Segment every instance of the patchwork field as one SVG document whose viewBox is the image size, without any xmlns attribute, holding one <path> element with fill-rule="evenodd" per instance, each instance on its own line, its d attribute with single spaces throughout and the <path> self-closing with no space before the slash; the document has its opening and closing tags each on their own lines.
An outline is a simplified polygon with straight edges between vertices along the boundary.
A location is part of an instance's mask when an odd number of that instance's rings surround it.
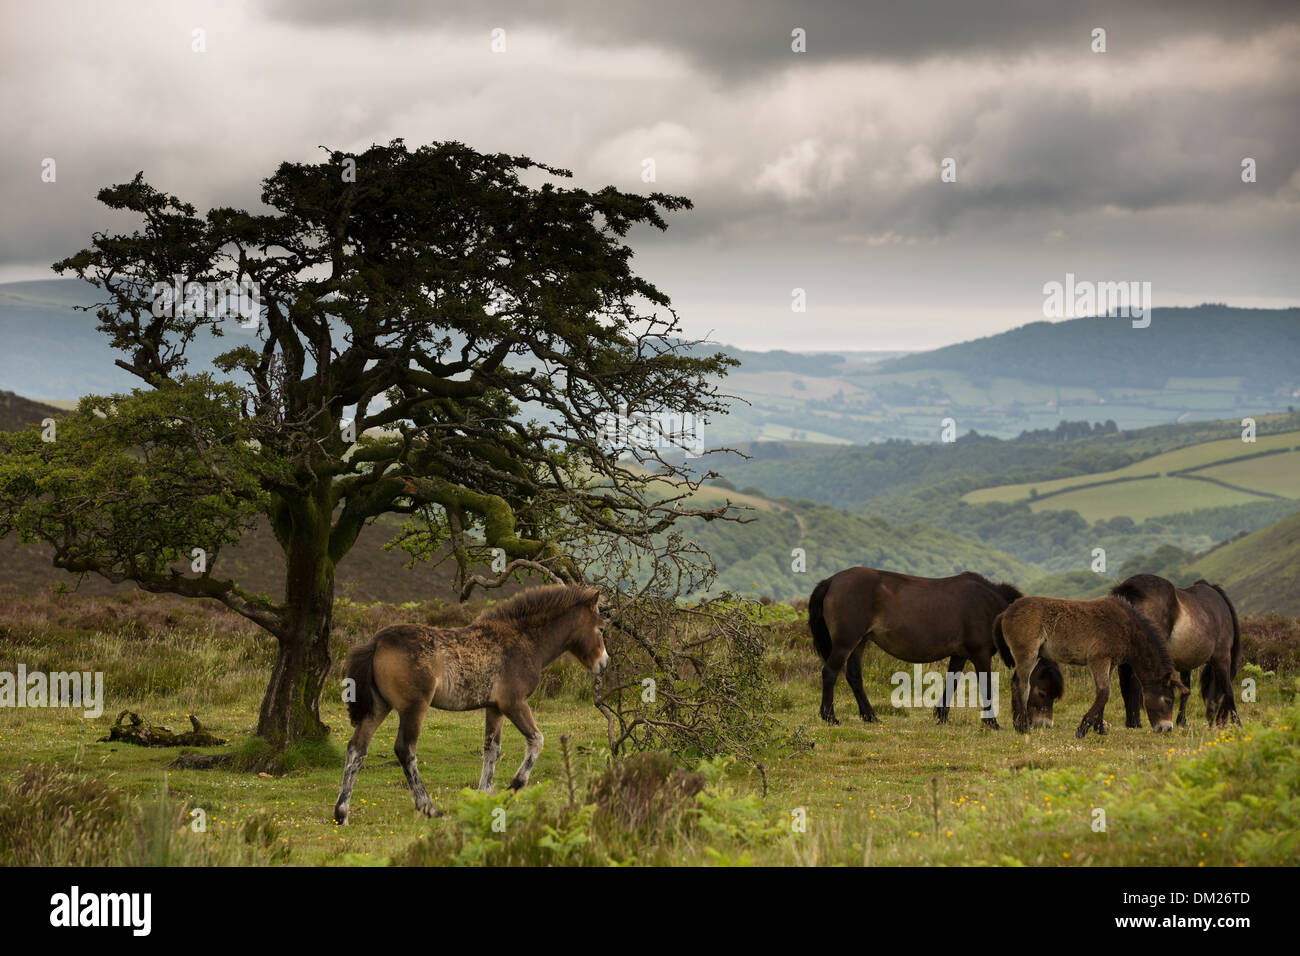
<svg viewBox="0 0 1300 956">
<path fill-rule="evenodd" d="M 962 501 L 973 503 L 1030 501 L 1032 511 L 1076 509 L 1088 521 L 1126 515 L 1136 520 L 1200 508 L 1236 505 L 1273 497 L 1300 499 L 1300 431 L 1260 436 L 1255 443 L 1243 443 L 1238 437 L 1206 442 L 1155 455 L 1111 471 L 1038 482 L 1023 482 L 979 489 L 963 495 Z"/>
<path fill-rule="evenodd" d="M 1030 499 L 1036 490 L 1038 497 L 1058 493 L 1078 485 L 1113 480 L 1205 468 L 1226 460 L 1280 449 L 1295 450 L 1300 443 L 1300 431 L 1260 436 L 1255 443 L 1243 443 L 1239 437 L 1202 443 L 1155 455 L 1121 468 L 1099 473 L 1038 482 L 1024 482 L 984 488 L 965 494 L 961 500 L 971 503 L 1000 502 L 1006 503 Z M 1300 498 L 1300 478 L 1297 478 L 1295 496 Z"/>
<path fill-rule="evenodd" d="M 1204 468 L 1194 473 L 1199 476 L 1210 478 L 1250 490 L 1291 498 L 1300 498 L 1300 450 Z"/>
</svg>

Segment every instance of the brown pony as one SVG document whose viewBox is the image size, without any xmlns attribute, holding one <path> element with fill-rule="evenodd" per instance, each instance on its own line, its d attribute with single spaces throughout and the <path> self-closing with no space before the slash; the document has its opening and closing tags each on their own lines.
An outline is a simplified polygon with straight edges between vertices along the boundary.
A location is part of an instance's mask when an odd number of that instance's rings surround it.
<svg viewBox="0 0 1300 956">
<path fill-rule="evenodd" d="M 995 649 L 992 636 L 992 620 L 1022 594 L 1010 584 L 996 584 L 971 571 L 944 578 L 926 578 L 863 567 L 845 569 L 817 584 L 809 599 L 809 623 L 816 649 L 823 660 L 821 717 L 831 724 L 838 724 L 833 705 L 834 690 L 842 670 L 855 696 L 862 720 L 873 723 L 878 719 L 863 689 L 861 661 L 868 641 L 873 641 L 890 655 L 912 663 L 926 663 L 950 657 L 943 700 L 934 713 L 940 722 L 946 721 L 955 681 L 969 659 L 982 680 L 979 687 L 991 689 L 991 665 Z M 984 724 L 997 730 L 996 698 L 981 702 Z"/>
<path fill-rule="evenodd" d="M 1049 658 L 1061 663 L 1087 665 L 1092 672 L 1096 688 L 1095 702 L 1085 714 L 1075 734 L 1082 739 L 1091 726 L 1100 734 L 1106 733 L 1103 713 L 1109 694 L 1111 668 L 1120 663 L 1129 663 L 1141 680 L 1145 705 L 1154 731 L 1172 731 L 1172 704 L 1174 691 L 1187 689 L 1178 679 L 1157 625 L 1122 597 L 1112 595 L 1088 601 L 1026 596 L 1014 602 L 993 622 L 994 638 L 1005 664 L 1016 668 L 1013 684 L 1013 718 L 1017 731 L 1028 732 L 1030 725 L 1028 705 L 1029 688 L 1019 675 L 1032 672 L 1040 659 Z"/>
<path fill-rule="evenodd" d="M 1184 684 L 1190 684 L 1192 669 L 1201 665 L 1200 686 L 1208 723 L 1223 725 L 1229 720 L 1239 723 L 1233 686 L 1241 660 L 1240 628 L 1234 606 L 1221 588 L 1200 579 L 1188 588 L 1178 588 L 1165 578 L 1150 574 L 1138 574 L 1111 589 L 1112 593 L 1126 598 L 1159 625 L 1168 647 L 1170 657 Z M 1125 706 L 1127 727 L 1139 727 L 1141 723 L 1138 705 L 1142 690 L 1140 681 L 1127 664 L 1119 666 L 1118 675 Z M 1190 690 L 1180 692 L 1177 725 L 1186 724 L 1185 709 Z"/>
<path fill-rule="evenodd" d="M 543 740 L 527 701 L 538 685 L 543 668 L 567 651 L 596 675 L 610 662 L 603 640 L 604 622 L 598 610 L 599 593 L 595 588 L 560 586 L 531 588 L 481 613 L 471 625 L 459 628 L 438 628 L 415 624 L 389 626 L 349 653 L 346 671 L 355 692 L 348 705 L 350 720 L 356 729 L 348 745 L 341 789 L 334 811 L 336 823 L 347 823 L 352 788 L 373 734 L 391 710 L 397 710 L 400 721 L 395 750 L 418 810 L 428 816 L 439 816 L 418 774 L 416 742 L 428 707 L 456 711 L 486 709 L 486 726 L 480 790 L 490 790 L 499 753 L 502 722 L 507 716 L 526 739 L 526 755 L 510 785 L 512 789 L 523 788 L 542 749 Z"/>
</svg>

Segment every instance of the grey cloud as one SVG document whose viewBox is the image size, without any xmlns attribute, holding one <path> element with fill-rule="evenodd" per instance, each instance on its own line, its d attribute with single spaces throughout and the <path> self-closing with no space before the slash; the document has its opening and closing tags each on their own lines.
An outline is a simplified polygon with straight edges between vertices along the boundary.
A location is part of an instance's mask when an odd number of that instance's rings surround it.
<svg viewBox="0 0 1300 956">
<path fill-rule="evenodd" d="M 1087 45 L 1093 27 L 1107 28 L 1109 48 L 1119 56 L 1132 56 L 1176 36 L 1206 34 L 1232 40 L 1300 22 L 1300 7 L 1280 0 L 1159 0 L 1138 4 L 1125 0 L 1060 3 L 1026 0 L 975 3 L 968 0 L 910 0 L 906 2 L 739 0 L 659 0 L 653 3 L 612 3 L 607 0 L 567 0 L 521 4 L 514 0 L 453 0 L 436 3 L 408 0 L 369 5 L 349 0 L 275 0 L 268 8 L 270 16 L 305 27 L 345 27 L 351 30 L 400 31 L 413 25 L 484 32 L 499 26 L 551 29 L 593 44 L 622 46 L 643 43 L 682 53 L 705 71 L 742 79 L 791 66 L 790 31 L 797 26 L 807 30 L 808 59 L 907 61 L 938 55 L 968 54 L 1013 55 L 1032 47 L 1055 49 Z"/>
</svg>

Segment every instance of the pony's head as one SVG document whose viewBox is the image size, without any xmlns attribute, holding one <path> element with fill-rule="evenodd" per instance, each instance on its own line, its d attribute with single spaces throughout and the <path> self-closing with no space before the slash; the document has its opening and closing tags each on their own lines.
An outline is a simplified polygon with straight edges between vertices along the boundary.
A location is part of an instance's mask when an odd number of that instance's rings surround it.
<svg viewBox="0 0 1300 956">
<path fill-rule="evenodd" d="M 595 588 L 584 588 L 570 616 L 572 621 L 565 647 L 580 663 L 594 674 L 599 675 L 609 666 L 609 659 L 604 640 L 606 622 L 600 611 L 600 591 Z"/>
<path fill-rule="evenodd" d="M 1054 702 L 1063 696 L 1064 690 L 1063 675 L 1058 664 L 1054 661 L 1040 657 L 1031 677 L 1027 706 L 1031 726 L 1035 728 L 1045 727 L 1050 728 L 1054 725 L 1053 712 Z"/>
<path fill-rule="evenodd" d="M 479 615 L 478 621 L 500 623 L 526 633 L 550 635 L 555 655 L 568 651 L 586 668 L 599 675 L 608 665 L 609 659 L 604 642 L 605 622 L 599 610 L 600 592 L 597 588 L 582 586 L 555 585 L 528 589 L 500 604 L 489 608 Z"/>
<path fill-rule="evenodd" d="M 1173 704 L 1177 692 L 1187 692 L 1187 688 L 1179 678 L 1170 659 L 1165 636 L 1161 632 L 1161 626 L 1121 596 L 1116 595 L 1131 613 L 1136 632 L 1133 636 L 1135 655 L 1131 662 L 1142 684 L 1143 701 L 1152 729 L 1158 733 L 1171 732 L 1173 728 Z"/>
</svg>

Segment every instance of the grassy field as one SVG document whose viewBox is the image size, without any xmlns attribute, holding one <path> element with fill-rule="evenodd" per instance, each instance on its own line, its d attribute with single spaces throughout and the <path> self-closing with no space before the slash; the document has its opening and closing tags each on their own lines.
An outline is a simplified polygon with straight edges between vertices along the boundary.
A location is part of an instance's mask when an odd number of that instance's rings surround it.
<svg viewBox="0 0 1300 956">
<path fill-rule="evenodd" d="M 1195 474 L 1254 491 L 1267 493 L 1289 498 L 1300 498 L 1300 450 L 1277 454 L 1200 469 Z"/>
<path fill-rule="evenodd" d="M 1112 733 L 1077 740 L 1072 730 L 1092 698 L 1088 678 L 1072 671 L 1055 727 L 1026 736 L 983 729 L 974 710 L 958 710 L 948 726 L 935 725 L 927 710 L 889 707 L 889 675 L 907 668 L 873 649 L 867 656 L 867 687 L 883 723 L 862 725 L 842 682 L 836 699 L 843 726 L 830 728 L 816 718 L 818 670 L 801 618 L 786 608 L 773 612 L 768 648 L 775 714 L 793 742 L 776 746 L 759 767 L 721 761 L 702 765 L 698 793 L 639 826 L 617 825 L 600 783 L 611 774 L 602 718 L 592 707 L 589 678 L 575 665 L 556 663 L 532 701 L 547 743 L 528 788 L 516 796 L 466 793 L 478 777 L 482 715 L 432 712 L 419 741 L 422 773 L 434 802 L 449 816 L 429 821 L 416 815 L 392 750 L 397 721 L 390 719 L 379 731 L 357 784 L 348 828 L 331 823 L 348 723 L 335 695 L 327 694 L 322 716 L 335 732 L 326 744 L 293 751 L 287 774 L 272 777 L 226 769 L 170 769 L 176 751 L 97 742 L 124 707 L 180 730 L 189 711 L 233 744 L 206 752 L 247 752 L 271 649 L 251 626 L 222 611 L 135 594 L 103 598 L 9 598 L 0 621 L 0 669 L 104 670 L 109 700 L 97 721 L 62 709 L 0 709 L 0 863 L 108 862 L 349 864 L 479 862 L 626 864 L 1216 864 L 1296 862 L 1300 829 L 1300 737 L 1292 674 L 1259 676 L 1259 701 L 1242 705 L 1244 727 L 1219 732 L 1195 718 L 1168 737 L 1124 728 L 1118 699 L 1108 707 Z M 454 621 L 463 612 L 434 605 L 401 607 L 344 605 L 335 614 L 339 648 L 394 620 Z M 519 736 L 507 726 L 498 777 L 506 780 L 523 750 Z M 207 831 L 194 833 L 188 813 L 196 807 L 206 812 Z M 505 832 L 490 827 L 496 809 L 504 808 Z M 568 736 L 569 768 L 566 775 L 561 736 Z M 1005 710 L 1009 683 L 1003 674 L 1001 698 Z"/>
<path fill-rule="evenodd" d="M 1191 511 L 1202 508 L 1231 506 L 1266 500 L 1262 496 L 1187 477 L 1169 476 L 1102 485 L 1071 491 L 1032 503 L 1029 507 L 1034 513 L 1057 510 L 1075 510 L 1089 523 L 1123 515 L 1140 522 L 1152 517 Z"/>
</svg>

